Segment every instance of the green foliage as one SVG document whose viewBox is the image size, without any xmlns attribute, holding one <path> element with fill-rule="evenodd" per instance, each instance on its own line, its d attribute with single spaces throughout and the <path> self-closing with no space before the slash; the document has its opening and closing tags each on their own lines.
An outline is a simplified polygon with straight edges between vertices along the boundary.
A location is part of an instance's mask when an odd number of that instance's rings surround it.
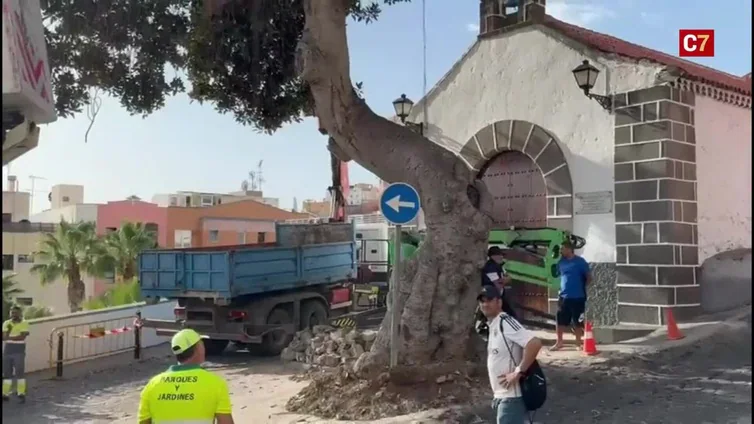
<svg viewBox="0 0 754 424">
<path fill-rule="evenodd" d="M 14 280 L 15 274 L 9 274 L 2 277 L 2 320 L 6 320 L 9 316 L 11 307 L 13 306 L 15 297 L 23 293 L 23 290 L 18 287 L 18 283 Z"/>
<path fill-rule="evenodd" d="M 9 274 L 2 277 L 2 292 L 3 300 L 11 300 L 15 297 L 24 292 L 21 288 L 18 287 L 18 284 L 15 279 L 16 274 Z"/>
<path fill-rule="evenodd" d="M 29 320 L 42 318 L 49 317 L 55 315 L 51 308 L 43 306 L 38 306 L 32 305 L 24 308 L 23 313 L 24 319 Z"/>
<path fill-rule="evenodd" d="M 14 305 L 14 298 L 23 293 L 24 291 L 18 287 L 18 283 L 14 280 L 15 274 L 10 274 L 2 277 L 3 289 L 2 321 L 9 319 L 11 307 Z M 23 315 L 25 319 L 32 319 L 53 316 L 53 311 L 49 308 L 42 306 L 28 306 L 23 308 Z"/>
<path fill-rule="evenodd" d="M 103 240 L 106 251 L 108 256 L 105 260 L 113 265 L 115 272 L 122 280 L 132 280 L 136 275 L 138 255 L 144 250 L 156 247 L 156 240 L 154 234 L 146 230 L 144 225 L 140 223 L 125 222 L 117 231 L 107 234 Z"/>
<path fill-rule="evenodd" d="M 96 235 L 96 228 L 94 222 L 68 223 L 62 220 L 54 233 L 46 233 L 40 243 L 39 250 L 34 253 L 35 262 L 30 271 L 39 275 L 42 284 L 49 284 L 61 278 L 65 278 L 71 281 L 80 281 L 83 274 L 99 277 L 103 276 L 109 266 L 106 250 Z"/>
<path fill-rule="evenodd" d="M 185 89 L 179 77 L 166 78 L 166 66 L 182 70 L 185 66 L 185 45 L 191 25 L 187 11 L 192 2 L 188 0 L 46 0 L 41 2 L 46 37 L 57 110 L 60 116 L 65 117 L 81 112 L 84 106 L 92 102 L 90 88 L 97 87 L 107 93 L 120 99 L 122 105 L 131 113 L 149 114 L 164 106 L 166 96 L 175 94 Z"/>
<path fill-rule="evenodd" d="M 232 113 L 237 121 L 263 131 L 271 132 L 288 122 L 297 121 L 311 110 L 311 99 L 308 88 L 298 79 L 294 65 L 296 48 L 304 26 L 303 0 L 211 0 L 206 6 L 202 0 L 45 0 L 42 5 L 57 111 L 60 116 L 67 117 L 80 112 L 93 101 L 91 92 L 94 87 L 120 100 L 123 107 L 131 113 L 147 115 L 164 106 L 167 97 L 185 91 L 184 81 L 177 75 L 186 75 L 191 85 L 190 97 L 201 102 L 212 102 L 220 113 Z M 361 0 L 349 0 L 351 17 L 357 21 L 368 23 L 377 19 L 381 11 L 378 1 L 363 5 Z M 411 0 L 382 0 L 382 4 L 390 5 Z M 206 12 L 214 8 L 211 16 Z"/>
<path fill-rule="evenodd" d="M 68 299 L 72 312 L 79 310 L 85 296 L 85 287 L 82 279 L 84 274 L 101 279 L 113 271 L 121 280 L 132 280 L 136 274 L 138 254 L 143 250 L 156 247 L 155 235 L 147 230 L 141 223 L 126 222 L 118 230 L 103 237 L 97 236 L 94 223 L 88 222 L 72 224 L 62 220 L 55 233 L 45 235 L 40 244 L 40 250 L 34 254 L 36 263 L 30 270 L 39 275 L 42 284 L 49 284 L 61 278 L 66 279 L 68 284 Z"/>
<path fill-rule="evenodd" d="M 137 280 L 132 280 L 122 283 L 118 283 L 113 287 L 107 290 L 104 294 L 90 299 L 84 302 L 84 309 L 89 310 L 95 310 L 118 306 L 128 305 L 142 301 L 141 291 Z"/>
</svg>

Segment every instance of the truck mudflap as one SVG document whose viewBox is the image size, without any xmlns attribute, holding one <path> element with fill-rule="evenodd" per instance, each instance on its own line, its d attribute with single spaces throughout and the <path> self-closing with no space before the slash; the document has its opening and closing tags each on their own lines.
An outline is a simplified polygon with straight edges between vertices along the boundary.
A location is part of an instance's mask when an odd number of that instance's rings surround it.
<svg viewBox="0 0 754 424">
<path fill-rule="evenodd" d="M 332 318 L 330 321 L 331 326 L 338 328 L 356 328 L 363 329 L 375 327 L 379 327 L 387 309 L 386 307 L 375 308 L 351 313 Z"/>
<path fill-rule="evenodd" d="M 142 328 L 154 328 L 158 336 L 171 336 L 183 329 L 190 328 L 196 331 L 205 338 L 221 340 L 228 340 L 241 343 L 252 344 L 261 344 L 265 335 L 275 331 L 283 331 L 292 334 L 296 331 L 294 324 L 285 325 L 244 327 L 239 326 L 238 331 L 226 332 L 219 332 L 210 324 L 204 324 L 200 322 L 190 322 L 170 320 L 150 319 L 141 319 Z M 243 328 L 247 328 L 245 332 Z"/>
</svg>

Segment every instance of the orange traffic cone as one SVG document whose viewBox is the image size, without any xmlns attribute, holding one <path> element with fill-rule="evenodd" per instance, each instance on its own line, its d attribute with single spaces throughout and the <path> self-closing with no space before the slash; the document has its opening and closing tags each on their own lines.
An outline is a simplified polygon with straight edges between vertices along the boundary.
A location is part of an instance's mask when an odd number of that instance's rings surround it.
<svg viewBox="0 0 754 424">
<path fill-rule="evenodd" d="M 585 323 L 583 354 L 590 356 L 595 355 L 599 353 L 596 347 L 596 342 L 593 335 L 593 328 L 591 322 L 587 321 Z"/>
<path fill-rule="evenodd" d="M 685 337 L 680 331 L 677 325 L 672 312 L 672 308 L 666 308 L 666 319 L 668 340 L 679 340 Z"/>
</svg>

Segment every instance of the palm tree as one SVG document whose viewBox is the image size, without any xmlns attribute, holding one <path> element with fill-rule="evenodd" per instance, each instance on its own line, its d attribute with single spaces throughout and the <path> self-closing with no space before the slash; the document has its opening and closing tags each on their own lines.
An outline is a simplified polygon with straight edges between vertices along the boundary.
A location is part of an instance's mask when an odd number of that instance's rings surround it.
<svg viewBox="0 0 754 424">
<path fill-rule="evenodd" d="M 17 274 L 9 274 L 2 277 L 2 308 L 3 320 L 7 319 L 9 315 L 11 306 L 13 305 L 15 297 L 23 293 L 23 290 L 19 288 L 17 282 L 13 279 Z"/>
<path fill-rule="evenodd" d="M 24 292 L 22 289 L 17 287 L 18 283 L 14 279 L 17 274 L 9 274 L 2 277 L 2 294 L 3 300 L 8 300 L 12 301 L 16 296 Z"/>
<path fill-rule="evenodd" d="M 43 285 L 52 283 L 61 278 L 65 278 L 67 282 L 67 291 L 69 307 L 71 312 L 80 311 L 85 297 L 85 285 L 83 281 L 84 274 L 100 278 L 112 264 L 101 241 L 96 234 L 94 222 L 68 223 L 62 220 L 54 233 L 46 233 L 40 244 L 40 250 L 34 254 L 36 264 L 31 268 L 31 272 L 38 274 Z"/>
<path fill-rule="evenodd" d="M 148 231 L 142 223 L 125 222 L 117 231 L 110 233 L 105 237 L 104 242 L 107 253 L 114 264 L 114 269 L 117 276 L 124 281 L 130 281 L 136 276 L 138 255 L 144 250 L 156 247 L 156 241 L 154 233 Z"/>
</svg>

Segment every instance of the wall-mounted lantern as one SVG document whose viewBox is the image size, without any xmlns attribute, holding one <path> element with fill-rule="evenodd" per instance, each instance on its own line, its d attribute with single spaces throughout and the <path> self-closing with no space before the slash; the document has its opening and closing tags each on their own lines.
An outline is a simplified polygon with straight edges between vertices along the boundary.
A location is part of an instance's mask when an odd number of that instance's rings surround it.
<svg viewBox="0 0 754 424">
<path fill-rule="evenodd" d="M 589 93 L 594 87 L 600 71 L 590 64 L 588 60 L 584 60 L 582 64 L 573 69 L 572 72 L 579 88 L 582 89 L 586 96 L 597 101 L 605 110 L 612 111 L 612 101 L 610 97 Z"/>
</svg>

